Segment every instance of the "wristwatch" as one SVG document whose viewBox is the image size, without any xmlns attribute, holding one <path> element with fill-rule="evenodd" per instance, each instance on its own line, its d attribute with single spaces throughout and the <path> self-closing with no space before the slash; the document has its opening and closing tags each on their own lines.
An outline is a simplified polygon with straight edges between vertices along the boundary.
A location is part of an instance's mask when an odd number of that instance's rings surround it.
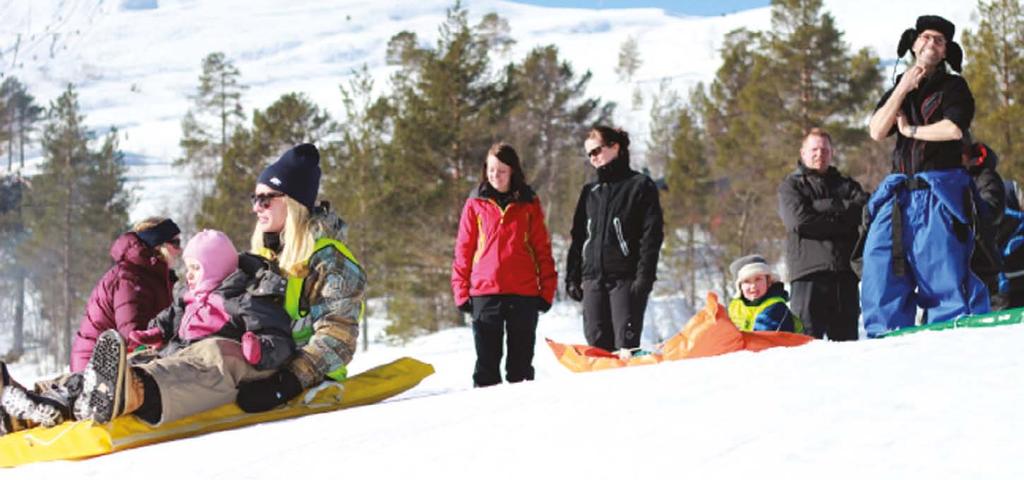
<svg viewBox="0 0 1024 480">
<path fill-rule="evenodd" d="M 911 125 L 913 126 L 910 126 L 909 138 L 913 139 L 914 137 L 915 139 L 917 128 L 919 128 L 915 125 Z"/>
</svg>

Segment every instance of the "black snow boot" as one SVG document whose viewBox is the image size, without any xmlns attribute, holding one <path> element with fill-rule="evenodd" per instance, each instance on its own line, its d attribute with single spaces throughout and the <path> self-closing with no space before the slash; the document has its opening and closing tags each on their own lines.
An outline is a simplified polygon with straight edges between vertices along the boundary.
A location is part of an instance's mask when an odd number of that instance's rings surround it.
<svg viewBox="0 0 1024 480">
<path fill-rule="evenodd" d="M 75 403 L 75 416 L 80 419 L 90 419 L 98 423 L 106 423 L 123 413 L 125 381 L 127 367 L 126 358 L 126 346 L 124 340 L 116 330 L 108 330 L 99 335 L 91 357 L 83 373 L 83 391 Z"/>
</svg>

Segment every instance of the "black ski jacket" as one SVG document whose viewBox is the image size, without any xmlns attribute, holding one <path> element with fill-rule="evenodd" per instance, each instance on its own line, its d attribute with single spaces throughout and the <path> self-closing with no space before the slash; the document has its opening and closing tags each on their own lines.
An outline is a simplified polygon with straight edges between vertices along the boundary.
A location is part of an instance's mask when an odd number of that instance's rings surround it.
<svg viewBox="0 0 1024 480">
<path fill-rule="evenodd" d="M 976 243 L 971 262 L 972 271 L 983 277 L 994 276 L 1003 269 L 1003 259 L 997 238 L 999 226 L 1003 219 L 1006 206 L 1006 192 L 1003 180 L 996 170 L 998 163 L 998 155 L 985 144 L 985 154 L 973 159 L 967 170 L 978 192 L 977 218 L 975 235 Z"/>
<path fill-rule="evenodd" d="M 857 239 L 863 208 L 869 197 L 858 182 L 840 173 L 832 166 L 823 174 L 807 168 L 798 161 L 798 167 L 784 179 L 778 190 L 779 212 L 787 232 L 786 249 L 786 261 L 789 279 L 796 280 L 810 274 L 823 271 L 840 272 L 851 271 L 850 260 L 854 245 Z"/>
<path fill-rule="evenodd" d="M 963 77 L 947 73 L 944 69 L 940 68 L 930 77 L 923 80 L 920 86 L 905 97 L 900 109 L 912 125 L 919 126 L 931 125 L 947 118 L 958 126 L 963 133 L 968 131 L 975 112 L 975 103 L 969 87 Z M 909 175 L 924 171 L 958 168 L 962 166 L 960 140 L 930 142 L 908 138 L 899 133 L 895 122 L 888 135 L 896 134 L 896 143 L 892 156 L 893 173 L 903 173 Z M 889 99 L 903 74 L 896 79 L 893 87 L 886 92 L 876 106 L 876 111 Z"/>
<path fill-rule="evenodd" d="M 620 157 L 598 169 L 598 180 L 583 186 L 575 211 L 567 262 L 567 282 L 578 284 L 584 279 L 616 280 L 621 279 L 640 279 L 652 283 L 656 280 L 656 270 L 663 237 L 663 219 L 657 187 L 649 177 L 630 169 L 627 161 Z"/>
</svg>

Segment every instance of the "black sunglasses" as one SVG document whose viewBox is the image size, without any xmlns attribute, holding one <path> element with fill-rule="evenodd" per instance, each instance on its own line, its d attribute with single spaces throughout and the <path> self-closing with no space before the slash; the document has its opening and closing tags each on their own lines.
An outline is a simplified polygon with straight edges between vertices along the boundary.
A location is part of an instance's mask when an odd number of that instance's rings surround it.
<svg viewBox="0 0 1024 480">
<path fill-rule="evenodd" d="M 269 193 L 254 194 L 256 193 L 250 195 L 250 200 L 253 205 L 258 205 L 264 209 L 269 208 L 271 203 L 274 198 L 286 196 L 284 195 L 286 194 L 278 192 L 267 192 Z"/>
<path fill-rule="evenodd" d="M 609 144 L 607 145 L 600 145 L 591 150 L 587 152 L 587 156 L 588 158 L 592 158 L 602 153 L 604 149 L 609 147 L 613 144 Z"/>
<path fill-rule="evenodd" d="M 165 243 L 180 249 L 181 247 L 181 239 L 176 237 L 166 241 Z"/>
</svg>

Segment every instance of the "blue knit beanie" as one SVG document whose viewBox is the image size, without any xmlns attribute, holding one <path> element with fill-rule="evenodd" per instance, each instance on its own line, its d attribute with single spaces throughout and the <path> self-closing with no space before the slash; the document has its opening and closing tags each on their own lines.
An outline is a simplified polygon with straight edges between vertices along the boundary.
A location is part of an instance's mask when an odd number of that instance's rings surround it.
<svg viewBox="0 0 1024 480">
<path fill-rule="evenodd" d="M 262 172 L 257 181 L 283 193 L 307 207 L 311 212 L 314 207 L 318 192 L 321 174 L 319 164 L 320 156 L 316 147 L 311 144 L 300 144 L 286 151 L 277 161 L 270 165 Z"/>
<path fill-rule="evenodd" d="M 172 239 L 176 236 L 180 234 L 180 228 L 170 219 L 166 219 L 154 226 L 136 233 L 137 237 L 150 248 L 154 248 Z"/>
</svg>

